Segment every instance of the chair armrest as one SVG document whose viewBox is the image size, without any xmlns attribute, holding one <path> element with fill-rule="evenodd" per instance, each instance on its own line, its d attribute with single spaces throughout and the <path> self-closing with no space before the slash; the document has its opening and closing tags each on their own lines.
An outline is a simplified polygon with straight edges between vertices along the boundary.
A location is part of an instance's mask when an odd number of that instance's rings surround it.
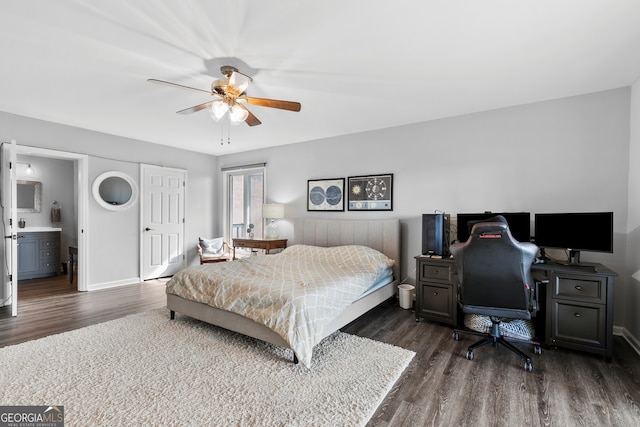
<svg viewBox="0 0 640 427">
<path fill-rule="evenodd" d="M 539 292 L 539 286 L 542 284 L 548 284 L 550 280 L 539 278 L 534 278 L 534 287 L 529 289 L 530 295 L 529 299 L 530 303 L 530 312 L 534 315 L 538 312 L 540 308 L 538 304 Z"/>
<path fill-rule="evenodd" d="M 223 241 L 223 246 L 224 252 L 228 254 L 229 256 L 231 253 L 231 246 L 225 241 Z"/>
</svg>

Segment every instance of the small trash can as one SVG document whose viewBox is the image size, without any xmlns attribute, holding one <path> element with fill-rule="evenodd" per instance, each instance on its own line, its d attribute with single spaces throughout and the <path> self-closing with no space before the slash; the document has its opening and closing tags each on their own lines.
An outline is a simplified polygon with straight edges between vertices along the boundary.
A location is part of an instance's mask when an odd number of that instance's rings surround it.
<svg viewBox="0 0 640 427">
<path fill-rule="evenodd" d="M 413 290 L 416 288 L 412 285 L 406 284 L 401 284 L 398 286 L 399 292 L 399 299 L 400 307 L 404 309 L 411 309 L 413 301 Z"/>
</svg>

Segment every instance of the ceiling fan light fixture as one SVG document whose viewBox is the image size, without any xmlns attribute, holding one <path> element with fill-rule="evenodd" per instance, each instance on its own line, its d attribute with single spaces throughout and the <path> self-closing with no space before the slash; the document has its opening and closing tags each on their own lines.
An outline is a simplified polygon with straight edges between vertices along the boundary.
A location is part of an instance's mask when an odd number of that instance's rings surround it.
<svg viewBox="0 0 640 427">
<path fill-rule="evenodd" d="M 251 77 L 238 71 L 233 65 L 223 65 L 220 70 L 224 78 L 212 81 L 210 91 L 157 79 L 148 79 L 149 82 L 171 86 L 207 94 L 217 98 L 176 112 L 180 114 L 188 114 L 204 110 L 208 111 L 214 121 L 220 122 L 228 112 L 230 124 L 236 125 L 244 122 L 250 127 L 262 124 L 260 120 L 243 105 L 247 104 L 252 106 L 267 107 L 297 112 L 301 110 L 301 103 L 274 99 L 249 97 L 244 93 L 253 80 Z"/>
<path fill-rule="evenodd" d="M 248 111 L 239 106 L 239 105 L 236 104 L 231 107 L 229 114 L 231 125 L 237 125 L 244 122 L 248 116 Z"/>
<path fill-rule="evenodd" d="M 216 101 L 212 103 L 210 111 L 211 117 L 217 122 L 221 120 L 229 109 L 228 105 L 223 101 L 221 99 L 220 101 Z"/>
<path fill-rule="evenodd" d="M 233 92 L 237 95 L 243 94 L 253 80 L 250 77 L 236 71 L 234 71 L 229 78 L 228 88 L 233 88 Z"/>
</svg>

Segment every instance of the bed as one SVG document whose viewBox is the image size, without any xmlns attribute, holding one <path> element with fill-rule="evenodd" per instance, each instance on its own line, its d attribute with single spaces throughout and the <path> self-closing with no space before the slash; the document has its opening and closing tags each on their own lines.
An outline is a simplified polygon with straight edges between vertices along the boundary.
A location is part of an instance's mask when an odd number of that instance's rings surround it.
<svg viewBox="0 0 640 427">
<path fill-rule="evenodd" d="M 336 316 L 324 321 L 320 331 L 316 331 L 313 345 L 396 294 L 400 275 L 400 227 L 398 219 L 380 220 L 338 220 L 296 219 L 294 223 L 294 237 L 290 242 L 287 249 L 280 254 L 261 257 L 260 262 L 284 262 L 288 251 L 311 251 L 326 247 L 328 251 L 348 249 L 336 247 L 365 247 L 357 249 L 365 251 L 370 248 L 395 261 L 390 267 L 392 273 L 387 280 L 381 280 L 376 289 L 362 294 L 340 311 Z M 241 314 L 212 306 L 211 301 L 184 295 L 177 290 L 181 285 L 177 283 L 187 274 L 205 275 L 209 272 L 215 275 L 216 268 L 222 264 L 230 264 L 226 268 L 236 267 L 244 264 L 235 261 L 231 263 L 221 263 L 187 268 L 172 278 L 167 284 L 167 306 L 174 320 L 176 312 L 227 329 L 286 348 L 292 348 L 294 362 L 300 360 L 306 367 L 310 366 L 311 354 L 295 342 L 292 346 L 290 337 L 285 337 L 272 328 Z"/>
</svg>

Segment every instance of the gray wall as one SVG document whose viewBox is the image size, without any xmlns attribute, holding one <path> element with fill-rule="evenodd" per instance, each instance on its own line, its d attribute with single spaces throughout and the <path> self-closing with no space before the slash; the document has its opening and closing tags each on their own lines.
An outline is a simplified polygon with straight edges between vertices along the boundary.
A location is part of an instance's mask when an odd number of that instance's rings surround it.
<svg viewBox="0 0 640 427">
<path fill-rule="evenodd" d="M 132 283 L 140 279 L 139 267 L 140 263 L 139 251 L 141 238 L 140 231 L 140 196 L 130 209 L 119 211 L 113 211 L 102 208 L 94 199 L 91 190 L 94 180 L 101 174 L 108 171 L 118 171 L 128 174 L 136 183 L 140 191 L 140 169 L 139 164 L 132 162 L 116 161 L 98 157 L 90 157 L 89 162 L 89 227 L 90 232 L 87 237 L 87 245 L 89 249 L 89 282 L 105 287 L 111 284 Z M 126 256 L 118 257 L 117 263 L 113 259 L 113 254 L 119 251 L 126 251 Z"/>
<path fill-rule="evenodd" d="M 15 139 L 19 145 L 36 147 L 74 153 L 87 154 L 89 171 L 86 184 L 89 192 L 94 178 L 104 171 L 113 170 L 127 173 L 134 178 L 140 189 L 139 163 L 187 169 L 188 190 L 185 210 L 187 218 L 186 238 L 189 264 L 196 263 L 197 253 L 195 247 L 198 236 L 211 236 L 218 232 L 214 213 L 217 197 L 214 172 L 217 168 L 217 157 L 120 137 L 0 112 L 0 140 L 6 142 Z M 87 248 L 89 268 L 88 287 L 95 288 L 139 279 L 139 249 L 140 231 L 139 203 L 128 211 L 113 213 L 102 208 L 89 196 L 88 211 Z M 0 251 L 4 258 L 4 247 Z"/>
<path fill-rule="evenodd" d="M 443 211 L 454 215 L 458 212 L 499 211 L 560 212 L 569 211 L 614 211 L 615 254 L 582 253 L 583 260 L 602 262 L 620 274 L 615 293 L 615 325 L 625 325 L 625 291 L 628 281 L 625 273 L 625 262 L 628 204 L 630 87 L 602 92 L 502 109 L 370 132 L 220 157 L 220 167 L 267 161 L 267 201 L 287 204 L 287 218 L 309 216 L 327 218 L 374 218 L 397 217 L 401 219 L 403 234 L 402 278 L 415 282 L 415 256 L 421 252 L 421 214 Z M 378 173 L 394 173 L 393 212 L 342 212 L 311 213 L 306 211 L 306 185 L 308 179 L 344 177 Z M 293 234 L 290 221 L 284 220 L 279 223 L 283 235 L 290 238 Z"/>
<path fill-rule="evenodd" d="M 638 307 L 640 303 L 640 80 L 633 85 L 631 101 L 631 120 L 629 162 L 629 190 L 628 195 L 629 205 L 628 222 L 626 230 L 628 234 L 627 247 L 627 268 L 624 272 L 624 278 L 627 282 L 622 298 L 625 309 L 625 320 L 624 325 L 631 335 L 636 338 L 635 343 L 636 349 L 640 348 L 640 311 Z"/>
</svg>

